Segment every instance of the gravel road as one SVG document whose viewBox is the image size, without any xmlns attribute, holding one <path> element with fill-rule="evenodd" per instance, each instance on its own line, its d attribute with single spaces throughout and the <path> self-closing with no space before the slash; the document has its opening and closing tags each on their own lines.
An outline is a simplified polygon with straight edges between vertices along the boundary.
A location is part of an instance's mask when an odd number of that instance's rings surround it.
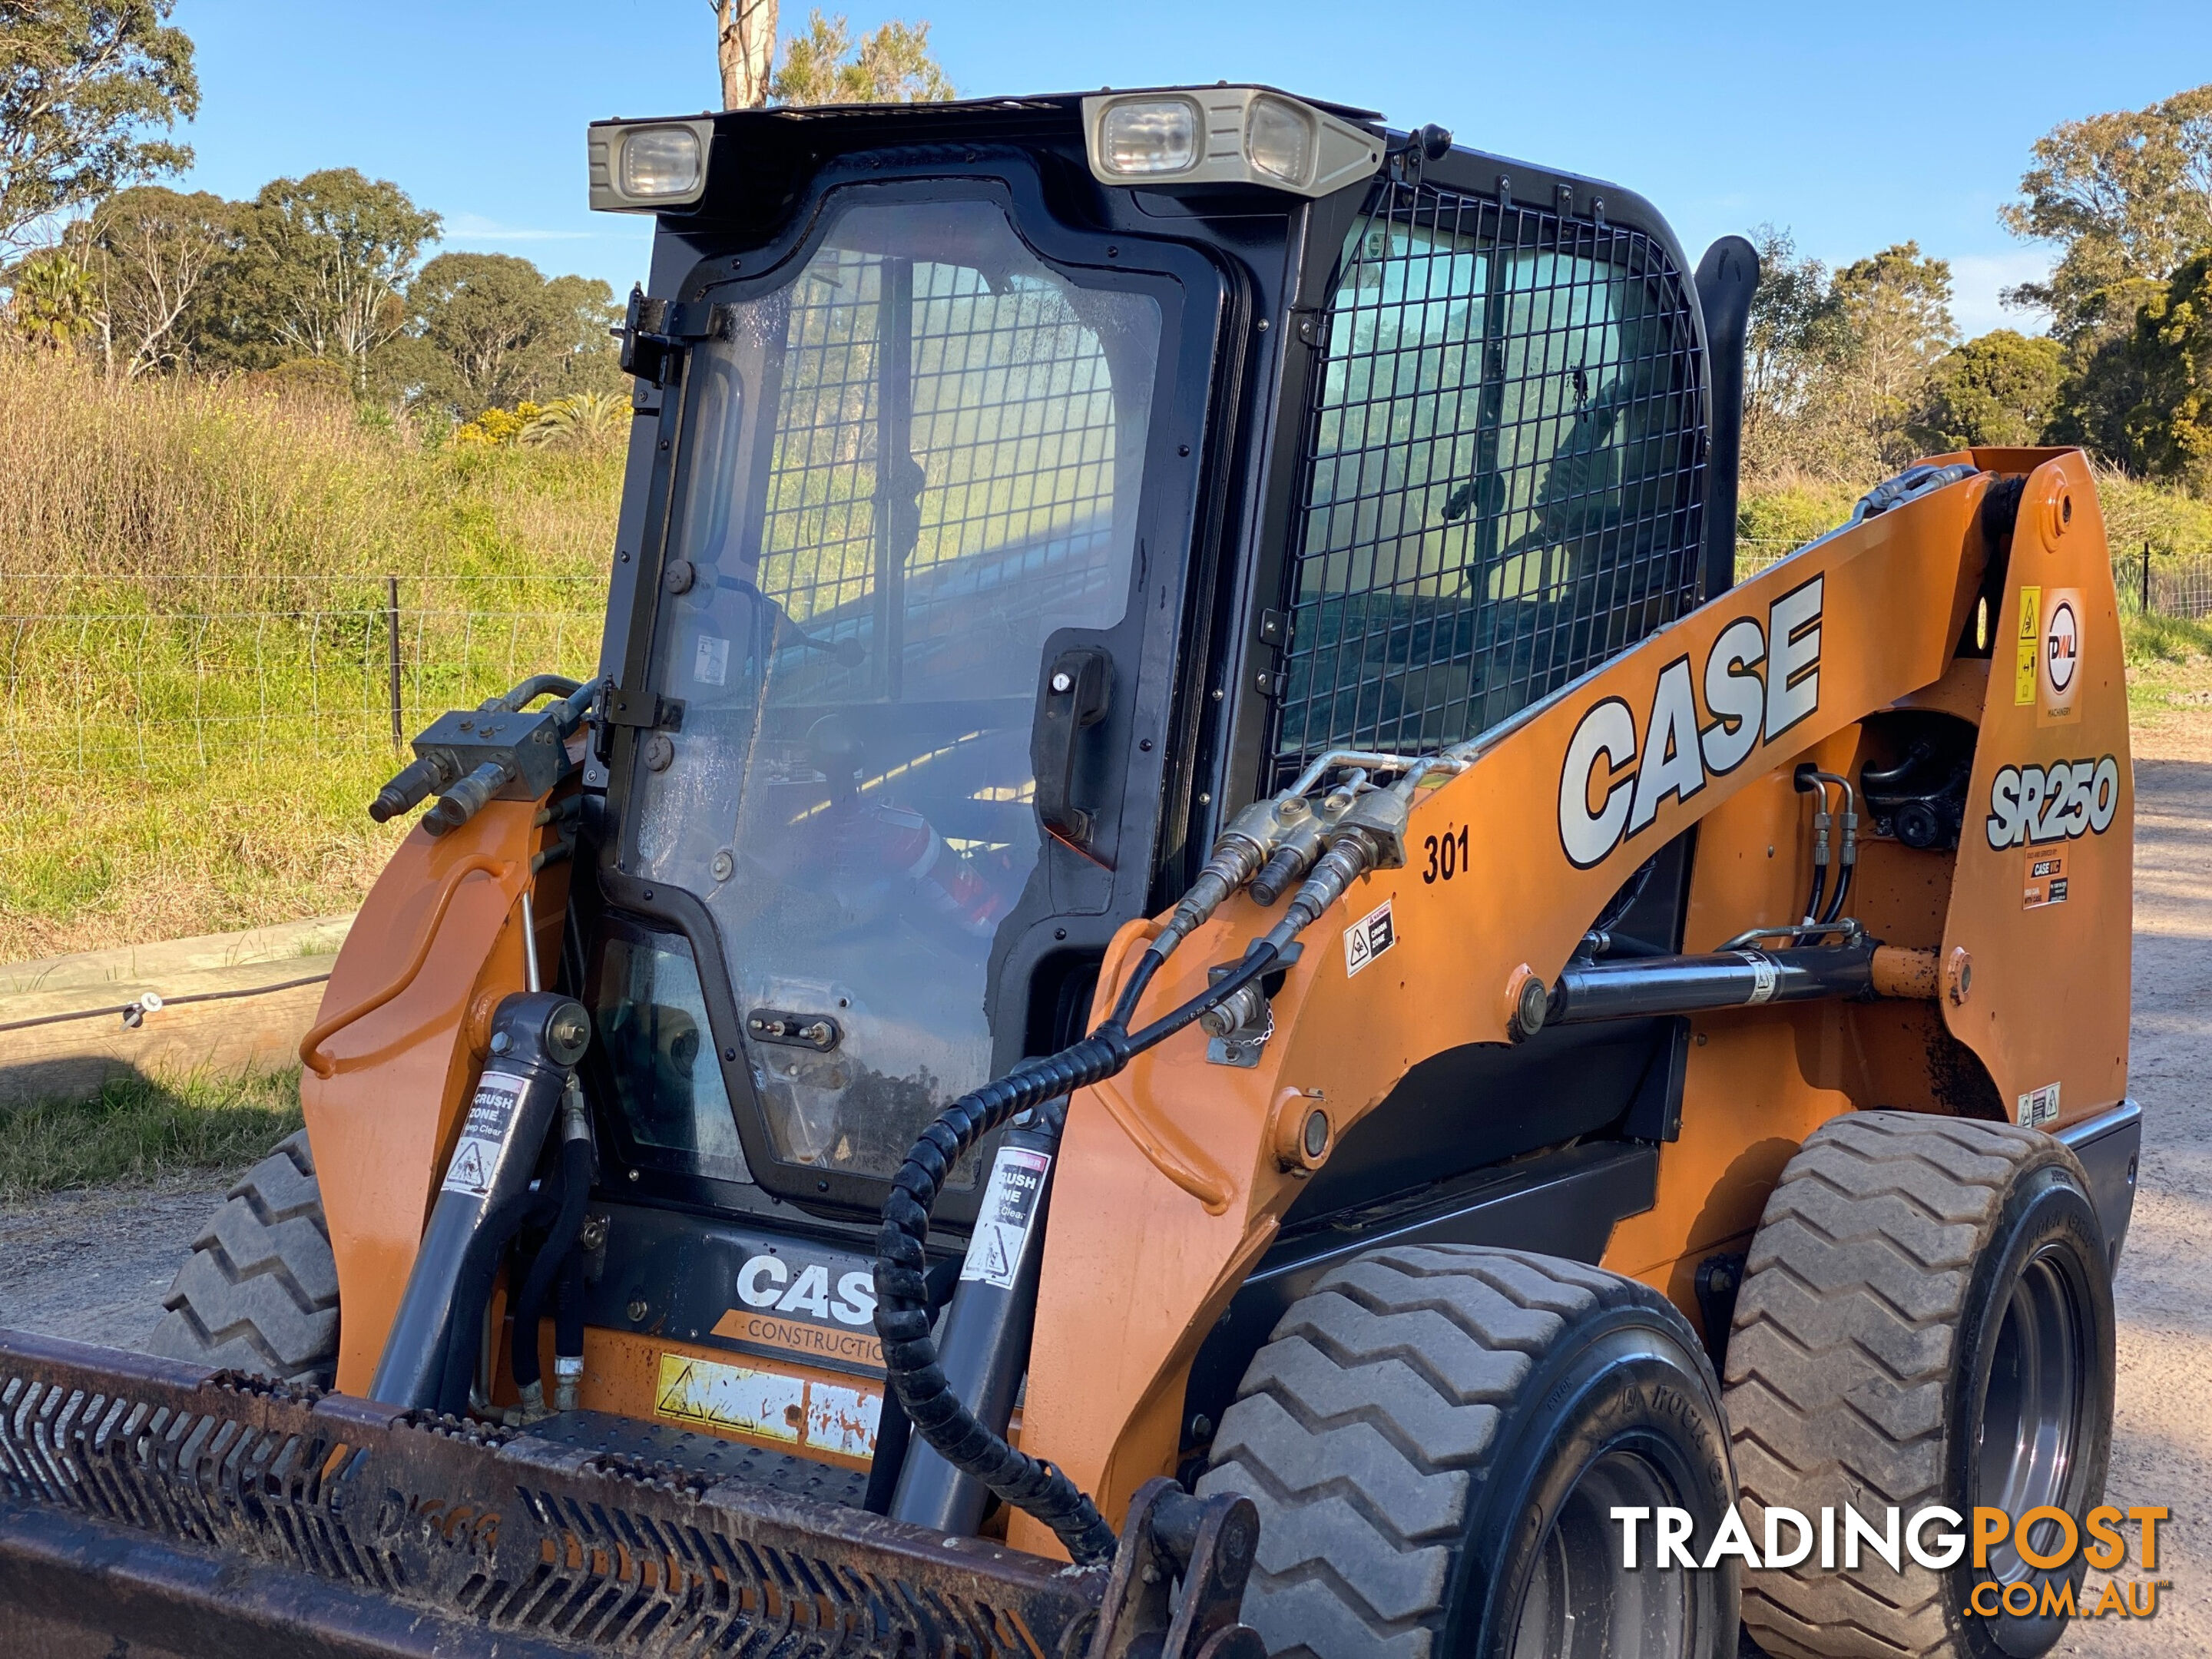
<svg viewBox="0 0 2212 1659">
<path fill-rule="evenodd" d="M 2203 1083 L 2212 1073 L 2212 736 L 2168 731 L 2138 746 L 2133 1017 L 2130 1089 L 2145 1106 L 2145 1142 L 2133 1225 L 2118 1283 L 2119 1389 L 2109 1503 L 2166 1505 L 2173 1517 L 2162 1528 L 2157 1577 L 2171 1581 L 2152 1623 L 2109 1619 L 2078 1624 L 2056 1651 L 2069 1659 L 2212 1652 L 2212 1264 L 2203 1246 L 2212 1233 L 2212 1104 Z M 222 1194 L 220 1183 L 200 1188 L 65 1195 L 0 1213 L 0 1324 L 129 1347 L 146 1340 L 176 1264 Z M 2092 1573 L 2085 1599 L 2092 1605 L 2103 1580 Z"/>
</svg>

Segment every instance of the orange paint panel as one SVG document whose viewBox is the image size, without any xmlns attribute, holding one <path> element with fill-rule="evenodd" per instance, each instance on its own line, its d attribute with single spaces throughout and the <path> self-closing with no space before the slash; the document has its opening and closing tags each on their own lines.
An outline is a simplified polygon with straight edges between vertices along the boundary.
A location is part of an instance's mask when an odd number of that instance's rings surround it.
<svg viewBox="0 0 2212 1659">
<path fill-rule="evenodd" d="M 326 986 L 319 1023 L 368 1001 L 389 987 L 411 962 L 447 878 L 460 865 L 481 856 L 505 872 L 465 874 L 453 891 L 422 967 L 402 994 L 325 1038 L 321 1049 L 340 1063 L 331 1078 L 304 1073 L 301 1098 L 323 1193 L 343 1308 L 337 1386 L 347 1393 L 365 1393 L 410 1273 L 441 1169 L 483 1056 L 472 1047 L 471 1011 L 524 987 L 524 956 L 516 905 L 532 856 L 551 839 L 532 823 L 537 803 L 492 802 L 462 828 L 435 840 L 418 828 L 403 842 L 366 899 Z M 565 908 L 566 865 L 556 863 L 539 877 L 538 915 L 557 918 Z"/>
<path fill-rule="evenodd" d="M 1692 823 L 1699 830 L 1686 948 L 1705 949 L 1747 927 L 1796 919 L 1808 884 L 1809 800 L 1792 788 L 1790 769 L 1802 758 L 1839 771 L 1855 764 L 1864 718 L 1912 699 L 1978 713 L 1988 666 L 1953 661 L 1978 599 L 1984 554 L 1979 508 L 1990 481 L 1977 477 L 1835 533 L 1644 641 L 1486 741 L 1465 773 L 1428 791 L 1412 806 L 1408 867 L 1370 874 L 1314 926 L 1273 1003 L 1279 1034 L 1250 1070 L 1206 1066 L 1200 1034 L 1184 1033 L 1073 1100 L 1049 1228 L 1027 1406 L 1028 1449 L 1058 1463 L 1116 1519 L 1139 1483 L 1171 1468 L 1187 1369 L 1198 1345 L 1297 1193 L 1269 1143 L 1270 1104 L 1287 1088 L 1322 1103 L 1340 1136 L 1424 1059 L 1459 1045 L 1507 1041 L 1505 988 L 1522 963 L 1548 980 L 1628 872 Z M 1956 1080 L 1929 1062 L 1930 1004 L 1761 1010 L 1703 1022 L 1690 1064 L 1681 1140 L 1662 1151 L 1658 1206 L 1619 1226 L 1607 1260 L 1691 1301 L 1683 1277 L 1694 1255 L 1749 1233 L 1780 1165 L 1819 1121 L 1858 1105 L 1893 1103 L 1938 1109 Z M 1905 946 L 1931 948 L 1954 902 L 1943 860 L 1870 847 L 1860 901 Z M 1150 988 L 1144 1011 L 1153 1016 L 1202 989 L 1209 965 L 1234 959 L 1276 916 L 1240 896 L 1189 940 Z M 1712 694 L 1742 706 L 1720 638 L 1742 647 L 1753 623 L 1763 663 L 1783 662 L 1782 691 L 1762 689 L 1758 728 L 1737 743 Z M 1346 953 L 1345 932 L 1389 904 L 1389 948 Z M 1448 880 L 1419 852 L 1429 836 L 1466 846 L 1468 856 Z M 1119 935 L 1094 1007 L 1103 1016 L 1122 957 L 1144 937 L 1134 927 Z M 1052 1551 L 1049 1534 L 1017 1516 L 1009 1536 L 1021 1547 Z M 2101 542 L 2067 580 L 2094 601 Z M 2080 468 L 2079 458 L 2040 452 L 2008 463 Z M 2024 1023 L 2048 1003 L 2050 987 L 2033 1002 L 2002 999 Z M 2094 694 L 2086 694 L 2079 731 L 2101 730 Z M 2017 869 L 1995 890 L 2020 917 Z M 2094 616 L 2082 635 L 2092 675 L 2100 637 Z M 2124 954 L 2124 908 L 2103 933 Z M 1729 763 L 1682 764 L 1686 744 Z"/>
</svg>

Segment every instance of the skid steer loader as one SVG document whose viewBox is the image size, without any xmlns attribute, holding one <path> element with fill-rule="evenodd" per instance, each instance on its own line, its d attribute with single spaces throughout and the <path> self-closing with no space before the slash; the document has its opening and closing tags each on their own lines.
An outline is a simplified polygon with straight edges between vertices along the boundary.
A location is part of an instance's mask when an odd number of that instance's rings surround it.
<svg viewBox="0 0 2212 1659">
<path fill-rule="evenodd" d="M 539 678 L 431 726 L 372 811 L 387 820 L 434 799 L 367 899 L 302 1050 L 306 1129 L 240 1182 L 180 1269 L 149 1357 L 0 1335 L 0 1584 L 17 1652 L 206 1655 L 1563 1656 L 1862 1655 L 2037 1655 L 2081 1574 L 2048 1540 L 2101 1501 L 2113 1394 L 2112 1275 L 2129 1219 L 2140 1121 L 2126 1096 L 2132 788 L 2115 597 L 2091 474 L 2070 450 L 1935 456 L 1872 491 L 1844 526 L 1741 582 L 1734 544 L 1741 374 L 1755 258 L 1729 238 L 1692 269 L 1660 216 L 1626 189 L 1478 153 L 1355 108 L 1227 85 L 884 108 L 775 109 L 592 127 L 593 205 L 658 216 L 651 276 L 620 331 L 636 409 L 598 678 Z M 1724 1529 L 1844 1507 L 2000 1510 L 2024 1533 L 1946 1561 L 1859 1551 L 1747 1571 Z"/>
</svg>

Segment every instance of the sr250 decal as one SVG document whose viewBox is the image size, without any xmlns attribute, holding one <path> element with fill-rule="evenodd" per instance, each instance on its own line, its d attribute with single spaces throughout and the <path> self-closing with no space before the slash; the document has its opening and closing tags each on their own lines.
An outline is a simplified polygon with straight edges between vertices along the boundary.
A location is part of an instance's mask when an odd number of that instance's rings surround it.
<svg viewBox="0 0 2212 1659">
<path fill-rule="evenodd" d="M 2112 822 L 2120 798 L 2120 780 L 2115 756 L 2099 758 L 2001 769 L 1992 780 L 1986 836 L 1992 849 L 2075 839 L 2087 833 L 2103 834 Z"/>
<path fill-rule="evenodd" d="M 1694 678 L 1690 657 L 1679 658 L 1662 669 L 1641 727 L 1628 704 L 1619 697 L 1605 697 L 1583 714 L 1567 746 L 1559 785 L 1559 823 L 1562 849 L 1577 868 L 1590 868 L 1651 824 L 1666 798 L 1688 800 L 1713 777 L 1732 772 L 1764 741 L 1769 743 L 1812 714 L 1818 708 L 1824 578 L 1817 576 L 1771 603 L 1765 618 L 1742 616 L 1722 629 Z M 1698 692 L 1700 684 L 1710 722 L 1700 726 Z"/>
</svg>

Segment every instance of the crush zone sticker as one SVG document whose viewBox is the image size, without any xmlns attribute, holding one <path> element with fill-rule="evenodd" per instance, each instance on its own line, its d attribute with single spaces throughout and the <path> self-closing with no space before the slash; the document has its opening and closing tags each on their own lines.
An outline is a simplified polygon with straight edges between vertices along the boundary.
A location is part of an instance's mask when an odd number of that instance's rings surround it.
<svg viewBox="0 0 2212 1659">
<path fill-rule="evenodd" d="M 2054 1082 L 2017 1097 L 2017 1121 L 2021 1127 L 2037 1127 L 2056 1120 L 2059 1115 L 2061 1085 Z"/>
<path fill-rule="evenodd" d="M 1001 1289 L 1011 1289 L 1020 1267 L 1030 1231 L 1037 1213 L 1051 1158 L 1044 1153 L 1012 1147 L 1001 1147 L 997 1154 L 962 1267 L 961 1280 L 978 1280 Z"/>
<path fill-rule="evenodd" d="M 486 1073 L 481 1079 L 442 1185 L 442 1189 L 478 1198 L 488 1193 L 495 1179 L 526 1083 L 522 1079 L 501 1073 Z"/>
<path fill-rule="evenodd" d="M 1346 928 L 1343 935 L 1347 978 L 1356 975 L 1377 957 L 1393 947 L 1396 941 L 1391 901 L 1387 900 L 1379 908 Z"/>
</svg>

